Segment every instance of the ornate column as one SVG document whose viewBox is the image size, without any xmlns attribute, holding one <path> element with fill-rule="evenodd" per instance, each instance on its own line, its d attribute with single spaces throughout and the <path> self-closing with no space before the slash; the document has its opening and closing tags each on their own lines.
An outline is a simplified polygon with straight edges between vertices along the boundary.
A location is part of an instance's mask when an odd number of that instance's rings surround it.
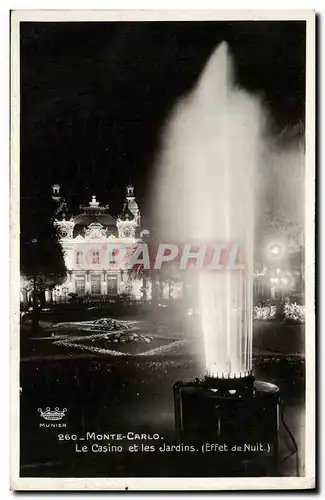
<svg viewBox="0 0 325 500">
<path fill-rule="evenodd" d="M 75 283 L 73 281 L 73 273 L 70 269 L 68 272 L 68 282 L 69 292 L 74 293 L 75 291 Z"/>
<path fill-rule="evenodd" d="M 155 270 L 151 270 L 151 274 L 152 290 L 152 303 L 155 305 L 157 305 L 159 300 L 159 292 L 156 279 L 156 272 Z"/>
<path fill-rule="evenodd" d="M 85 276 L 85 291 L 86 295 L 87 293 L 90 294 L 91 292 L 90 274 L 90 271 L 86 271 Z"/>
<path fill-rule="evenodd" d="M 169 279 L 168 282 L 168 299 L 169 301 L 173 298 L 172 295 L 173 290 L 171 279 Z"/>
</svg>

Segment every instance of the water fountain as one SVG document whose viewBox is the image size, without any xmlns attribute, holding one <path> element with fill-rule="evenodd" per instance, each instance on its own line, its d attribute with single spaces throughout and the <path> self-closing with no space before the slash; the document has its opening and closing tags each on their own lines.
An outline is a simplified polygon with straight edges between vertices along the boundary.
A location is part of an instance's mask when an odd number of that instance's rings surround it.
<svg viewBox="0 0 325 500">
<path fill-rule="evenodd" d="M 197 273 L 195 277 L 196 301 L 201 313 L 201 328 L 205 349 L 205 366 L 209 375 L 221 377 L 245 377 L 251 372 L 252 328 L 252 293 L 254 225 L 254 179 L 261 157 L 261 134 L 263 123 L 263 115 L 258 101 L 233 85 L 233 66 L 227 45 L 223 43 L 217 47 L 204 69 L 194 90 L 179 103 L 173 113 L 166 128 L 159 168 L 158 190 L 156 195 L 157 207 L 161 208 L 159 215 L 160 232 L 165 238 L 193 243 L 239 244 L 244 269 Z"/>
<path fill-rule="evenodd" d="M 233 271 L 225 267 L 219 271 L 197 270 L 190 278 L 194 284 L 195 300 L 200 319 L 200 338 L 204 345 L 202 364 L 204 375 L 191 382 L 177 382 L 174 387 L 176 429 L 178 441 L 216 442 L 238 447 L 263 443 L 263 453 L 272 459 L 273 473 L 276 473 L 278 458 L 278 430 L 279 388 L 272 384 L 255 381 L 252 370 L 252 341 L 254 230 L 255 214 L 254 201 L 255 197 L 254 180 L 261 164 L 263 137 L 263 113 L 259 101 L 234 84 L 232 60 L 226 43 L 222 43 L 216 49 L 208 61 L 193 90 L 178 103 L 171 116 L 164 131 L 162 149 L 158 165 L 157 191 L 155 198 L 159 216 L 159 228 L 161 236 L 172 241 L 184 241 L 196 244 L 213 242 L 226 245 L 238 244 L 241 265 Z M 191 271 L 184 273 L 185 286 Z M 233 464 L 234 453 L 227 464 Z M 239 463 L 244 455 L 239 453 Z"/>
</svg>

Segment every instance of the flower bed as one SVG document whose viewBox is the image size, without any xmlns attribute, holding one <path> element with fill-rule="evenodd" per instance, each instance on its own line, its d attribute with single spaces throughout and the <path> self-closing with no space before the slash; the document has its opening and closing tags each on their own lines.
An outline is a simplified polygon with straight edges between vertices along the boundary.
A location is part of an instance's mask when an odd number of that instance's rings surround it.
<svg viewBox="0 0 325 500">
<path fill-rule="evenodd" d="M 287 321 L 298 323 L 304 323 L 305 321 L 305 307 L 296 303 L 286 303 L 284 306 L 283 310 L 285 319 Z"/>
<path fill-rule="evenodd" d="M 93 320 L 91 328 L 97 330 L 112 331 L 129 330 L 131 327 L 128 323 L 119 321 L 111 318 L 99 318 L 101 319 Z"/>
<path fill-rule="evenodd" d="M 277 312 L 277 307 L 274 305 L 267 305 L 263 306 L 259 305 L 255 305 L 257 306 L 254 306 L 254 314 L 253 316 L 254 320 L 272 320 L 276 318 Z"/>
</svg>

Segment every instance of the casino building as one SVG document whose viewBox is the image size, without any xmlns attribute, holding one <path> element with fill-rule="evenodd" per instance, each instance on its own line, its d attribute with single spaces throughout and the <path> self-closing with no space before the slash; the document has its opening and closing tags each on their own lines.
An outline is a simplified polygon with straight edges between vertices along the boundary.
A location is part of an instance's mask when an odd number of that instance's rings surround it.
<svg viewBox="0 0 325 500">
<path fill-rule="evenodd" d="M 159 303 L 173 299 L 180 299 L 190 293 L 179 279 L 172 280 L 154 273 L 140 273 L 126 268 L 107 257 L 107 248 L 113 244 L 117 247 L 121 245 L 131 253 L 138 244 L 144 242 L 150 233 L 141 227 L 141 216 L 132 184 L 126 187 L 125 201 L 119 216 L 115 218 L 109 212 L 109 205 L 101 205 L 94 194 L 87 205 L 81 206 L 79 213 L 71 216 L 66 199 L 60 194 L 60 185 L 56 184 L 52 186 L 52 198 L 54 205 L 54 223 L 59 233 L 67 270 L 67 278 L 63 284 L 45 292 L 46 302 L 68 302 L 74 296 L 79 300 L 102 301 L 114 299 L 121 296 L 133 301 L 153 301 Z M 257 300 L 284 295 L 304 288 L 301 284 L 300 258 L 296 266 L 288 258 L 264 263 L 264 268 L 261 263 L 254 273 L 254 295 Z M 21 303 L 30 303 L 32 298 L 32 285 L 21 276 Z M 279 242 L 272 245 L 270 256 L 281 246 Z M 263 271 L 257 270 L 263 267 Z"/>
<path fill-rule="evenodd" d="M 94 194 L 87 205 L 80 207 L 80 213 L 68 217 L 68 205 L 60 193 L 60 186 L 56 184 L 52 188 L 52 198 L 55 205 L 55 218 L 54 223 L 58 228 L 60 239 L 64 252 L 67 271 L 67 279 L 62 285 L 54 288 L 52 299 L 56 302 L 67 301 L 71 294 L 76 294 L 78 298 L 89 298 L 93 300 L 101 300 L 123 294 L 132 299 L 150 299 L 151 293 L 151 282 L 133 271 L 125 269 L 114 261 L 108 260 L 106 250 L 109 245 L 125 245 L 131 250 L 140 243 L 149 232 L 141 228 L 141 214 L 135 198 L 134 187 L 130 185 L 126 187 L 125 203 L 120 214 L 116 219 L 109 212 L 109 205 L 102 206 Z"/>
</svg>

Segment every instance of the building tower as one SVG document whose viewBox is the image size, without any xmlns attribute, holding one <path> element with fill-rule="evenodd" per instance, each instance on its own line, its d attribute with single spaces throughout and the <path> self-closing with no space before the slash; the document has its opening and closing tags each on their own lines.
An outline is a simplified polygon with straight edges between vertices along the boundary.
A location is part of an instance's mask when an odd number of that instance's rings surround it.
<svg viewBox="0 0 325 500">
<path fill-rule="evenodd" d="M 141 217 L 137 202 L 135 201 L 134 188 L 131 184 L 126 187 L 126 196 L 124 204 L 122 211 L 117 220 L 117 225 L 119 236 L 119 238 L 136 238 L 137 234 L 137 228 L 139 228 L 140 224 Z"/>
</svg>

